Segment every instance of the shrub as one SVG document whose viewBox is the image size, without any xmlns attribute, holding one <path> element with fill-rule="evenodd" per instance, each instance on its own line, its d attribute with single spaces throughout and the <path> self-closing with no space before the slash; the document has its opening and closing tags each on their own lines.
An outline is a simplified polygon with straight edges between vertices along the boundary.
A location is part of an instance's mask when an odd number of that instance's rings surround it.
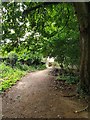
<svg viewBox="0 0 90 120">
<path fill-rule="evenodd" d="M 10 52 L 8 55 L 7 64 L 8 64 L 13 68 L 15 66 L 18 59 L 18 57 L 16 53 L 14 52 Z"/>
<path fill-rule="evenodd" d="M 25 71 L 29 70 L 29 66 L 25 64 L 21 64 L 19 61 L 16 66 L 17 66 L 18 69 Z"/>
</svg>

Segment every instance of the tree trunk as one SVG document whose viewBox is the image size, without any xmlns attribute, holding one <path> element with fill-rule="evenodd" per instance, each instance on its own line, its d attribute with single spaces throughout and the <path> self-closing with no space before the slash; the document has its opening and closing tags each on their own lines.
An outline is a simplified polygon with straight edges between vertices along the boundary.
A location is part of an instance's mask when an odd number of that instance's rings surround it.
<svg viewBox="0 0 90 120">
<path fill-rule="evenodd" d="M 80 27 L 80 38 L 81 54 L 80 69 L 80 86 L 81 90 L 82 90 L 88 94 L 90 95 L 90 14 L 89 16 L 90 12 L 90 4 L 88 3 L 84 3 L 80 2 L 82 3 L 74 3 L 73 2 L 76 13 L 79 23 Z"/>
</svg>

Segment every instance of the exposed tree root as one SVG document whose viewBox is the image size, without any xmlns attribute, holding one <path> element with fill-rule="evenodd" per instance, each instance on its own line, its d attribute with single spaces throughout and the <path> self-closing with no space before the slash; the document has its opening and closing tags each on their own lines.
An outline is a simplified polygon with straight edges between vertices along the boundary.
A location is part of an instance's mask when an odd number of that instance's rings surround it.
<svg viewBox="0 0 90 120">
<path fill-rule="evenodd" d="M 63 95 L 63 97 L 70 97 L 79 96 L 77 94 L 74 94 L 70 95 Z"/>
<path fill-rule="evenodd" d="M 88 110 L 88 106 L 89 108 L 88 104 L 86 107 L 80 110 L 77 110 L 73 112 L 76 113 L 82 112 Z M 62 97 L 71 97 L 78 96 L 78 94 L 75 94 L 71 95 L 65 95 Z"/>
<path fill-rule="evenodd" d="M 76 113 L 82 112 L 88 110 L 88 106 L 89 108 L 88 104 L 86 107 L 80 110 L 76 111 L 73 112 Z"/>
</svg>

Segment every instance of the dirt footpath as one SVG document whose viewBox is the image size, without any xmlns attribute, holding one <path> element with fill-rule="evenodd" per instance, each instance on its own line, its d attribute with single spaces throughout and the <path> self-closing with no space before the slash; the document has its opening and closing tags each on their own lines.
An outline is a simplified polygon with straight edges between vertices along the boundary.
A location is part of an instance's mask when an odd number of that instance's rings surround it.
<svg viewBox="0 0 90 120">
<path fill-rule="evenodd" d="M 81 109 L 87 105 L 76 99 L 72 99 L 68 97 L 63 97 L 63 92 L 59 90 L 61 89 L 57 89 L 56 90 L 54 77 L 49 74 L 50 69 L 46 69 L 48 70 L 44 70 L 36 72 L 29 73 L 24 77 L 23 77 L 21 81 L 18 81 L 17 84 L 5 92 L 2 97 L 3 101 L 2 102 L 2 108 L 3 118 L 88 118 L 88 114 L 87 111 L 85 111 L 78 113 L 74 113 L 75 110 L 77 110 Z"/>
</svg>

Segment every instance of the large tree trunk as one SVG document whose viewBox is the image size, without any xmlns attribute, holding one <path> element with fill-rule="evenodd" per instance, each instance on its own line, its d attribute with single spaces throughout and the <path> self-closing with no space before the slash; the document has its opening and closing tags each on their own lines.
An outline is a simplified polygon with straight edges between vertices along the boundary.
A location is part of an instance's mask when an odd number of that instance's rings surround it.
<svg viewBox="0 0 90 120">
<path fill-rule="evenodd" d="M 73 2 L 76 13 L 79 23 L 80 27 L 80 39 L 81 51 L 81 55 L 80 70 L 80 87 L 82 91 L 83 89 L 83 91 L 88 93 L 90 96 L 90 14 L 89 16 L 90 12 L 90 4 L 88 3 L 84 3 L 80 2 L 82 3 L 74 3 Z"/>
</svg>

